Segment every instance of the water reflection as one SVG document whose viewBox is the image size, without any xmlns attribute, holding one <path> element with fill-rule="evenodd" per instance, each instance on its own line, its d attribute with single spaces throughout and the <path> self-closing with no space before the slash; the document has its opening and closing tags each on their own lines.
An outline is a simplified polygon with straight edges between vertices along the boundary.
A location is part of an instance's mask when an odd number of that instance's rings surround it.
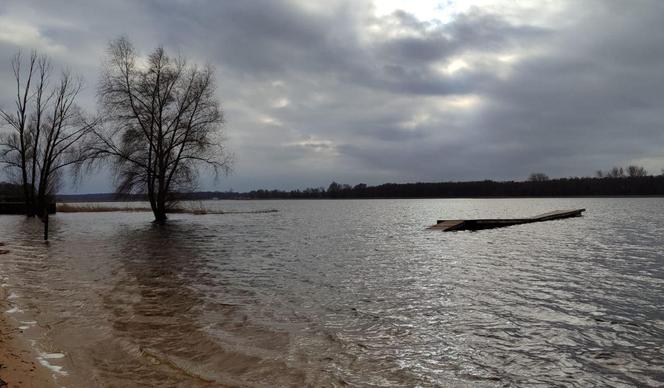
<svg viewBox="0 0 664 388">
<path fill-rule="evenodd" d="M 299 372 L 294 370 L 283 362 L 252 354 L 246 349 L 222 346 L 209 333 L 216 330 L 243 331 L 245 338 L 267 337 L 272 344 L 287 341 L 288 337 L 279 339 L 279 332 L 252 326 L 239 306 L 218 300 L 206 300 L 202 290 L 219 286 L 215 281 L 214 272 L 211 268 L 211 261 L 224 262 L 223 255 L 207 256 L 202 248 L 209 242 L 210 237 L 205 229 L 192 229 L 189 223 L 177 221 L 164 226 L 151 225 L 143 229 L 119 232 L 113 239 L 119 242 L 118 260 L 123 264 L 118 270 L 122 272 L 120 279 L 103 298 L 104 307 L 109 313 L 113 331 L 113 345 L 123 348 L 123 352 L 110 352 L 115 354 L 130 353 L 137 359 L 128 363 L 121 360 L 109 360 L 107 351 L 99 349 L 94 356 L 97 368 L 113 381 L 124 379 L 129 384 L 138 379 L 147 386 L 185 384 L 189 386 L 206 386 L 210 383 L 238 384 L 242 382 L 269 384 L 281 380 L 292 383 L 304 380 Z M 223 288 L 215 290 L 217 295 L 223 292 Z M 275 379 L 277 369 L 281 378 Z M 202 318 L 206 311 L 213 312 Z M 268 373 L 259 373 L 265 369 Z"/>
</svg>

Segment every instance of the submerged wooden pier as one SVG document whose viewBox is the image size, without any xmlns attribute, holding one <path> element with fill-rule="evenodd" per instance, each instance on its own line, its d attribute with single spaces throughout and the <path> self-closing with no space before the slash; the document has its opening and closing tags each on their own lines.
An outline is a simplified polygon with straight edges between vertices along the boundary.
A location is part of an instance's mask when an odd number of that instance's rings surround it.
<svg viewBox="0 0 664 388">
<path fill-rule="evenodd" d="M 523 224 L 546 221 L 562 219 L 581 216 L 585 209 L 572 209 L 570 210 L 558 210 L 527 218 L 505 219 L 481 219 L 459 220 L 438 220 L 436 224 L 428 228 L 430 229 L 448 231 L 475 230 L 488 229 L 504 227 Z"/>
</svg>

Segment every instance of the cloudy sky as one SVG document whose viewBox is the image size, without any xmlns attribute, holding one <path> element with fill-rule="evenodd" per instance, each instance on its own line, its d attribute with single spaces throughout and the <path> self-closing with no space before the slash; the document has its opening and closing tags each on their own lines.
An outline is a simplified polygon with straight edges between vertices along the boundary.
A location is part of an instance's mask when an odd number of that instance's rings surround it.
<svg viewBox="0 0 664 388">
<path fill-rule="evenodd" d="M 351 184 L 366 183 L 491 179 L 523 179 L 538 170 L 554 177 L 592 175 L 595 170 L 637 162 L 658 173 L 664 166 L 664 0 L 549 1 L 481 0 L 462 1 L 394 0 L 229 0 L 99 1 L 3 0 L 0 4 L 0 92 L 0 104 L 11 104 L 11 57 L 17 50 L 34 48 L 50 55 L 55 62 L 83 75 L 87 86 L 79 104 L 92 111 L 96 110 L 94 92 L 108 40 L 126 34 L 144 55 L 159 44 L 198 63 L 209 62 L 216 67 L 220 98 L 225 112 L 227 143 L 236 155 L 234 174 L 217 182 L 204 177 L 201 189 L 237 190 L 326 186 L 333 180 Z M 113 189 L 107 174 L 103 171 L 64 192 L 99 192 Z"/>
</svg>

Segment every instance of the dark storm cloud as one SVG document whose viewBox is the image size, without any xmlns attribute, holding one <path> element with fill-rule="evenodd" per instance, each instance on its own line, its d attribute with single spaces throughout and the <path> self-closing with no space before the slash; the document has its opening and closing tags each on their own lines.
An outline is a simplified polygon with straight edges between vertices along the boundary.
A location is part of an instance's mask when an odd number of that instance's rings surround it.
<svg viewBox="0 0 664 388">
<path fill-rule="evenodd" d="M 643 161 L 652 172 L 664 166 L 664 4 L 658 1 L 621 2 L 597 1 L 543 3 L 535 8 L 510 1 L 488 8 L 472 8 L 443 20 L 419 18 L 403 10 L 378 16 L 368 1 L 343 1 L 316 2 L 289 0 L 225 1 L 167 1 L 69 1 L 61 4 L 49 1 L 9 1 L 0 6 L 0 55 L 7 61 L 17 48 L 39 48 L 87 78 L 85 107 L 94 109 L 94 87 L 107 41 L 124 33 L 145 53 L 160 44 L 197 62 L 209 62 L 217 67 L 219 92 L 226 114 L 229 145 L 239 157 L 234 176 L 221 180 L 221 189 L 326 185 L 331 179 L 353 183 L 363 182 L 522 178 L 537 170 L 553 176 L 582 175 L 617 164 Z M 0 82 L 4 91 L 10 82 L 6 65 L 0 73 Z M 108 190 L 97 180 L 81 189 L 85 191 Z"/>
<path fill-rule="evenodd" d="M 212 55 L 224 65 L 238 72 L 252 76 L 269 74 L 332 71 L 349 66 L 356 56 L 356 37 L 353 8 L 348 5 L 336 7 L 330 2 L 330 11 L 324 13 L 312 12 L 283 0 L 239 2 L 234 1 L 184 2 L 176 2 L 165 8 L 162 1 L 147 6 L 153 24 L 158 25 L 166 19 L 169 25 L 163 26 L 162 35 L 166 43 L 181 47 L 194 47 Z"/>
</svg>

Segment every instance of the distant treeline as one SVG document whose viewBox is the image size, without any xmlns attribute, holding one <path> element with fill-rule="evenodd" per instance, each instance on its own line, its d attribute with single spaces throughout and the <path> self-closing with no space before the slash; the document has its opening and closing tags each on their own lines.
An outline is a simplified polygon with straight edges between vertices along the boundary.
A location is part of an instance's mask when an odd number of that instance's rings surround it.
<svg viewBox="0 0 664 388">
<path fill-rule="evenodd" d="M 499 182 L 490 180 L 462 182 L 416 183 L 390 183 L 374 186 L 360 184 L 353 186 L 333 182 L 327 189 L 322 187 L 288 191 L 276 190 L 256 190 L 248 192 L 199 192 L 182 194 L 182 200 L 235 199 L 341 199 L 364 198 L 445 198 L 468 197 L 562 197 L 585 196 L 664 196 L 664 176 L 647 176 L 643 177 L 595 178 L 567 178 L 536 181 L 505 181 Z M 64 202 L 134 200 L 146 200 L 141 195 L 117 197 L 112 194 L 90 194 L 88 195 L 68 195 L 58 196 L 58 201 Z"/>
<path fill-rule="evenodd" d="M 232 199 L 340 199 L 363 198 L 444 198 L 467 197 L 561 197 L 584 196 L 664 196 L 664 175 L 654 176 L 617 176 L 610 174 L 599 177 L 581 177 L 550 179 L 543 174 L 534 174 L 526 181 L 494 181 L 490 180 L 457 182 L 419 183 L 388 183 L 375 186 L 369 186 L 365 184 L 350 185 L 333 182 L 326 188 L 321 187 L 287 191 L 277 190 L 256 190 L 248 192 L 224 192 L 212 191 L 188 193 L 179 195 L 182 200 Z M 81 194 L 79 195 L 58 195 L 56 201 L 63 202 L 143 201 L 147 199 L 144 195 Z M 16 193 L 18 186 L 0 183 L 0 200 L 5 199 Z"/>
<path fill-rule="evenodd" d="M 21 191 L 21 187 L 22 186 L 4 182 L 0 182 L 0 202 L 19 202 L 23 201 L 22 193 Z"/>
<path fill-rule="evenodd" d="M 220 193 L 211 195 L 222 198 L 221 194 L 231 194 L 232 198 L 241 197 L 255 199 L 281 199 L 330 198 L 444 198 L 467 197 L 554 197 L 577 196 L 664 196 L 664 176 L 647 176 L 643 177 L 595 178 L 568 178 L 533 181 L 506 181 L 498 182 L 489 180 L 464 182 L 414 183 L 388 183 L 376 186 L 368 186 L 364 184 L 353 186 L 333 182 L 328 188 L 312 188 L 301 191 L 258 190 L 240 194 L 228 193 Z"/>
</svg>

